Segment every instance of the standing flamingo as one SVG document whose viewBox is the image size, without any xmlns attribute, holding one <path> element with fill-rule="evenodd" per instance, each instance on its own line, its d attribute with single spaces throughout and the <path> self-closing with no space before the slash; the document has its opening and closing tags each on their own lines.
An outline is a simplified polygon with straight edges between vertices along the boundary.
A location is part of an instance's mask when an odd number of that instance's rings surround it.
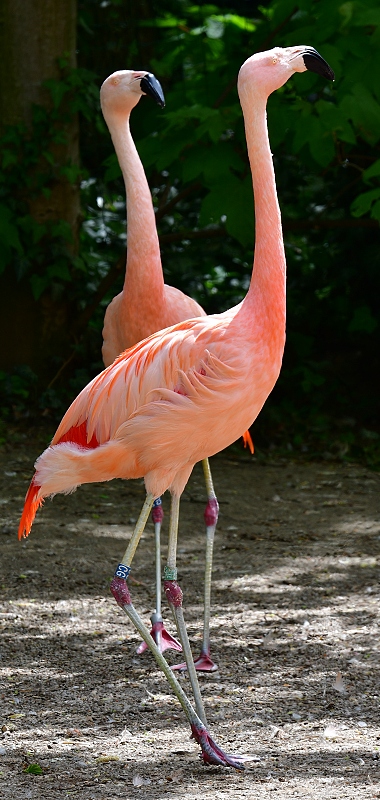
<svg viewBox="0 0 380 800">
<path fill-rule="evenodd" d="M 244 769 L 244 758 L 224 753 L 208 732 L 203 705 L 183 617 L 182 592 L 177 582 L 176 558 L 179 500 L 195 463 L 231 444 L 252 424 L 276 382 L 281 367 L 285 338 L 285 277 L 286 266 L 280 215 L 266 121 L 266 104 L 269 95 L 284 84 L 295 73 L 310 69 L 332 80 L 334 76 L 328 64 L 312 47 L 273 48 L 256 54 L 244 63 L 239 74 L 238 87 L 244 118 L 253 181 L 256 217 L 256 238 L 253 271 L 249 290 L 243 302 L 225 313 L 185 321 L 153 335 L 124 353 L 82 391 L 67 411 L 50 445 L 35 463 L 36 470 L 28 491 L 19 528 L 19 536 L 28 535 L 36 512 L 44 497 L 59 492 L 70 492 L 82 483 L 122 478 L 145 478 L 147 497 L 128 546 L 111 585 L 111 591 L 150 649 L 181 704 L 191 726 L 192 734 L 201 747 L 203 762 Z M 175 618 L 186 660 L 195 702 L 194 708 L 132 604 L 127 582 L 133 557 L 155 499 L 167 489 L 172 493 L 167 563 L 164 573 L 166 596 Z"/>
<path fill-rule="evenodd" d="M 112 138 L 125 183 L 127 203 L 128 239 L 126 271 L 123 289 L 108 306 L 104 320 L 102 353 L 105 366 L 109 366 L 120 353 L 155 332 L 186 319 L 205 316 L 205 312 L 197 302 L 177 289 L 164 283 L 159 244 L 151 195 L 145 173 L 131 134 L 129 122 L 132 109 L 138 104 L 142 93 L 149 94 L 163 107 L 165 101 L 160 84 L 152 74 L 142 71 L 122 70 L 114 73 L 105 80 L 101 88 L 101 108 Z M 204 459 L 203 466 L 208 500 L 204 515 L 206 524 L 206 543 L 203 638 L 200 656 L 195 663 L 196 669 L 202 671 L 215 671 L 217 667 L 210 656 L 209 624 L 210 620 L 212 556 L 215 530 L 218 514 L 218 506 L 208 460 Z M 164 626 L 161 613 L 161 570 L 160 533 L 163 514 L 161 501 L 159 497 L 155 502 L 152 513 L 155 529 L 156 557 L 156 608 L 151 617 L 152 626 L 151 634 L 163 653 L 168 648 L 182 650 L 180 643 L 167 632 Z M 144 641 L 137 649 L 138 654 L 147 649 Z M 187 667 L 180 663 L 177 668 Z"/>
</svg>

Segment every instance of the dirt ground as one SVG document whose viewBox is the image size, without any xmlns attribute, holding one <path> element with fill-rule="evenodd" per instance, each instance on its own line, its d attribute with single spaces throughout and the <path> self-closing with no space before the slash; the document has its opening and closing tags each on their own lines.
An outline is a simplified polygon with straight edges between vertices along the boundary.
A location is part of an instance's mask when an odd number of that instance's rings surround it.
<svg viewBox="0 0 380 800">
<path fill-rule="evenodd" d="M 17 543 L 16 530 L 34 459 L 48 442 L 42 433 L 4 446 L 0 453 L 0 540 L 1 544 L 0 663 L 0 797 L 21 800 L 28 798 L 99 800 L 171 797 L 180 800 L 288 798 L 380 798 L 379 652 L 378 619 L 380 540 L 379 476 L 356 464 L 311 463 L 253 458 L 237 446 L 211 460 L 220 506 L 213 575 L 212 618 L 212 654 L 219 665 L 218 673 L 199 677 L 211 731 L 224 750 L 248 755 L 245 773 L 202 765 L 182 711 L 149 653 L 137 657 L 138 636 L 109 593 L 110 578 L 123 553 L 144 496 L 143 483 L 118 481 L 82 487 L 73 495 L 45 502 L 28 541 Z M 195 468 L 182 504 L 178 566 L 191 642 L 197 652 L 201 638 L 204 549 L 204 490 L 201 469 Z M 148 625 L 154 602 L 153 527 L 150 523 L 135 557 L 130 585 L 134 601 Z M 180 681 L 187 690 L 188 678 L 182 674 Z M 176 663 L 176 654 L 169 652 L 168 661 Z M 170 631 L 174 625 L 164 609 Z"/>
</svg>

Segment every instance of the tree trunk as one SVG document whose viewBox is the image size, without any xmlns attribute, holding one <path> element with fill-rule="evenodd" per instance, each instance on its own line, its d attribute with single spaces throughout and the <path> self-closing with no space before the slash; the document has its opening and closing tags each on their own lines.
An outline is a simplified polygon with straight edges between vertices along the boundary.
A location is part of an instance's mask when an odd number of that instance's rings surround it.
<svg viewBox="0 0 380 800">
<path fill-rule="evenodd" d="M 31 131 L 33 104 L 49 110 L 52 104 L 50 93 L 43 85 L 47 79 L 60 80 L 61 71 L 57 60 L 64 57 L 69 68 L 76 67 L 76 0 L 1 0 L 0 21 L 0 49 L 3 61 L 3 68 L 0 73 L 0 134 L 8 127 L 22 122 Z M 55 369 L 51 360 L 54 356 L 67 355 L 68 329 L 68 313 L 64 299 L 56 300 L 47 288 L 39 301 L 34 300 L 28 275 L 18 281 L 13 265 L 9 265 L 0 279 L 0 339 L 8 345 L 2 352 L 0 366 L 7 369 L 18 364 L 27 364 L 38 373 L 48 378 Z M 72 232 L 72 242 L 67 245 L 68 254 L 72 256 L 77 248 L 80 216 L 79 185 L 68 181 L 60 172 L 61 165 L 79 165 L 79 140 L 77 116 L 66 115 L 63 123 L 59 125 L 59 132 L 63 134 L 60 143 L 51 145 L 51 156 L 57 168 L 45 191 L 32 195 L 21 187 L 30 214 L 37 223 L 64 221 L 69 224 Z M 41 155 L 41 164 L 33 168 L 33 174 L 41 173 L 46 165 Z M 52 253 L 43 252 L 43 264 L 52 264 Z M 45 245 L 41 241 L 41 252 Z"/>
</svg>

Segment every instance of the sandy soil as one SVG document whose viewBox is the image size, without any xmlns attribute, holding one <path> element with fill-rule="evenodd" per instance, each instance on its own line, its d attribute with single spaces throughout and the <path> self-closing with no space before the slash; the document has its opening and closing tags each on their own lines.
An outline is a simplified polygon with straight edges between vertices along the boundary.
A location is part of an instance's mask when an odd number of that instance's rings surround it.
<svg viewBox="0 0 380 800">
<path fill-rule="evenodd" d="M 46 502 L 28 541 L 17 543 L 16 529 L 34 458 L 48 442 L 45 433 L 31 439 L 20 438 L 0 452 L 0 540 L 1 544 L 0 663 L 0 796 L 6 798 L 153 799 L 260 798 L 380 798 L 379 652 L 378 621 L 380 531 L 379 476 L 358 465 L 256 460 L 237 447 L 213 459 L 213 472 L 221 509 L 217 535 L 213 586 L 212 653 L 219 665 L 219 672 L 199 678 L 212 733 L 224 749 L 249 755 L 245 773 L 202 765 L 183 714 L 150 655 L 136 656 L 139 639 L 109 593 L 109 581 L 124 549 L 145 493 L 141 482 L 84 486 L 73 495 Z M 179 570 L 191 642 L 197 652 L 201 636 L 204 548 L 203 512 L 204 494 L 201 470 L 195 469 L 182 505 Z M 133 599 L 148 625 L 154 600 L 153 528 L 150 523 L 135 559 L 131 587 Z M 24 771 L 39 764 L 41 775 Z M 180 679 L 186 689 L 189 682 L 184 674 Z M 169 629 L 174 627 L 166 608 Z"/>
</svg>

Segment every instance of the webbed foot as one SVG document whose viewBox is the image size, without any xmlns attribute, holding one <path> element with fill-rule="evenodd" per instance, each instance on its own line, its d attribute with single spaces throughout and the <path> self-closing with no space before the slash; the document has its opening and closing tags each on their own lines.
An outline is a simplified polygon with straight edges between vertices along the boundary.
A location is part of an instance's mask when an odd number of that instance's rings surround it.
<svg viewBox="0 0 380 800">
<path fill-rule="evenodd" d="M 210 765 L 229 766 L 241 771 L 245 769 L 244 763 L 245 759 L 243 756 L 230 754 L 226 754 L 214 741 L 204 726 L 192 724 L 191 726 L 192 732 L 192 738 L 194 738 L 200 746 L 202 751 L 201 757 L 206 765 Z"/>
</svg>

